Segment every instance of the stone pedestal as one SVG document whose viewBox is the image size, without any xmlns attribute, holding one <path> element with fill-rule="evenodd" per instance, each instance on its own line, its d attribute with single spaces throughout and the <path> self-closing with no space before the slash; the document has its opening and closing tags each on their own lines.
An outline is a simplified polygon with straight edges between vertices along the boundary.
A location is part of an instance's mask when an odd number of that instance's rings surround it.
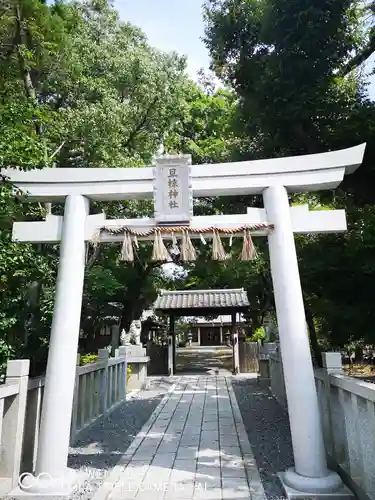
<svg viewBox="0 0 375 500">
<path fill-rule="evenodd" d="M 128 364 L 132 358 L 145 357 L 146 355 L 146 348 L 145 348 L 141 345 L 130 345 L 128 346 L 120 346 L 119 349 L 119 354 L 120 356 L 124 356 L 127 358 Z"/>
<path fill-rule="evenodd" d="M 130 364 L 132 371 L 132 373 L 128 381 L 127 390 L 131 390 L 147 388 L 147 364 L 150 358 L 146 354 L 146 349 L 141 345 L 131 345 L 127 346 L 121 346 L 118 350 L 119 356 L 123 356 L 126 357 L 128 367 Z"/>
<path fill-rule="evenodd" d="M 355 500 L 355 495 L 343 484 L 336 489 L 334 488 L 327 491 L 325 484 L 322 484 L 322 491 L 318 491 L 314 493 L 307 491 L 303 491 L 303 486 L 301 485 L 301 489 L 297 490 L 289 486 L 285 479 L 285 473 L 279 473 L 278 476 L 283 486 L 284 490 L 287 500 Z M 337 478 L 334 478 L 336 485 L 337 483 Z"/>
</svg>

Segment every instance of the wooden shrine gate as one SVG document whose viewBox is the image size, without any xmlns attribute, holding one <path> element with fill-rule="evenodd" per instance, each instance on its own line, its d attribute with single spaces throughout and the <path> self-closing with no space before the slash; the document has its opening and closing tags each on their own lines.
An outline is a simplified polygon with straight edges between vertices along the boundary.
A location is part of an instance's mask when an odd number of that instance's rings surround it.
<svg viewBox="0 0 375 500">
<path fill-rule="evenodd" d="M 220 290 L 179 290 L 175 291 L 161 290 L 159 295 L 154 303 L 153 308 L 157 314 L 169 315 L 169 337 L 168 374 L 173 376 L 176 372 L 176 343 L 175 320 L 180 317 L 201 317 L 225 315 L 229 315 L 231 319 L 231 331 L 233 354 L 233 361 L 232 372 L 236 374 L 240 373 L 238 346 L 237 319 L 239 314 L 243 313 L 248 311 L 250 306 L 246 291 L 243 289 L 224 289 Z M 218 345 L 224 345 L 224 336 L 220 335 Z"/>
</svg>

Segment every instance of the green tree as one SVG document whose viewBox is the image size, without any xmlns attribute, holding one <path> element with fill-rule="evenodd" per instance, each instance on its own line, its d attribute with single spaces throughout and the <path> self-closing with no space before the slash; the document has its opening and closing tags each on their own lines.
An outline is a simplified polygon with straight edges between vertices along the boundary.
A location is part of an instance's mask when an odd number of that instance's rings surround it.
<svg viewBox="0 0 375 500">
<path fill-rule="evenodd" d="M 107 1 L 59 2 L 51 5 L 35 0 L 17 0 L 3 3 L 0 8 L 0 77 L 0 167 L 39 168 L 46 166 L 63 167 L 118 167 L 139 166 L 149 163 L 166 133 L 174 124 L 176 116 L 180 116 L 183 103 L 182 91 L 186 83 L 185 61 L 175 54 L 167 55 L 150 47 L 141 31 L 128 23 L 120 22 L 117 13 Z M 18 349 L 17 354 L 45 358 L 52 312 L 58 248 L 49 246 L 19 245 L 11 242 L 11 225 L 14 220 L 42 220 L 45 216 L 44 206 L 16 201 L 8 181 L 1 182 L 0 260 L 1 280 L 0 290 L 2 307 L 0 322 L 0 336 Z M 140 294 L 134 292 L 131 285 L 144 277 L 143 265 L 136 264 L 126 272 L 116 264 L 108 270 L 104 264 L 115 255 L 114 248 L 104 248 L 97 261 L 88 272 L 84 303 L 86 310 L 95 310 L 97 316 L 108 313 L 107 299 L 122 290 L 121 302 L 125 308 L 132 306 L 135 315 L 152 294 L 154 276 L 152 271 Z M 123 217 L 126 210 L 141 215 L 150 212 L 150 203 L 124 203 L 94 204 L 93 211 L 104 210 L 111 217 Z M 62 206 L 55 205 L 52 212 L 62 214 Z"/>
<path fill-rule="evenodd" d="M 364 163 L 355 175 L 348 176 L 335 193 L 327 192 L 302 197 L 312 206 L 320 205 L 346 209 L 348 214 L 348 233 L 344 235 L 298 236 L 297 242 L 307 317 L 313 344 L 317 347 L 315 334 L 323 336 L 328 345 L 338 347 L 354 339 L 373 339 L 372 329 L 370 280 L 374 279 L 372 272 L 373 221 L 374 141 L 375 107 L 366 97 L 366 83 L 360 73 L 351 71 L 372 52 L 373 29 L 366 19 L 368 8 L 359 2 L 348 0 L 316 2 L 312 4 L 304 0 L 207 0 L 205 9 L 206 29 L 206 43 L 212 57 L 212 67 L 217 75 L 233 88 L 239 100 L 239 119 L 245 133 L 252 138 L 243 158 L 248 159 L 313 153 L 348 147 L 364 142 L 368 143 Z M 362 286 L 364 275 L 370 279 Z"/>
<path fill-rule="evenodd" d="M 183 98 L 184 105 L 170 133 L 165 135 L 164 148 L 170 154 L 177 153 L 192 154 L 193 164 L 212 163 L 218 163 L 228 161 L 237 147 L 238 140 L 235 133 L 235 120 L 237 109 L 236 96 L 231 90 L 225 89 L 213 90 L 208 80 L 203 86 L 190 82 L 184 87 Z"/>
<path fill-rule="evenodd" d="M 335 77 L 335 72 L 347 59 L 349 53 L 361 46 L 363 41 L 357 28 L 361 13 L 357 3 L 350 0 L 326 0 L 312 5 L 308 0 L 270 0 L 266 1 L 252 0 L 213 0 L 206 3 L 206 42 L 212 57 L 212 66 L 216 73 L 235 89 L 240 99 L 245 123 L 250 133 L 262 136 L 262 150 L 264 155 L 278 156 L 287 153 L 312 153 L 327 149 L 327 137 L 331 123 L 347 116 L 347 108 L 356 103 L 357 89 L 351 80 L 345 81 L 339 76 Z M 345 105 L 346 114 L 341 113 Z"/>
</svg>

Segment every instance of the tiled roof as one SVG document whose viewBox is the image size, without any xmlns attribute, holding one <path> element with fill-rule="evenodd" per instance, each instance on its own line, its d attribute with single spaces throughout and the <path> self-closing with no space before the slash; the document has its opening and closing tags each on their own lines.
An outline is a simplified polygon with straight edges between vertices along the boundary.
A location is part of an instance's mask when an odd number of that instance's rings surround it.
<svg viewBox="0 0 375 500">
<path fill-rule="evenodd" d="M 229 309 L 244 308 L 249 307 L 249 303 L 246 291 L 243 289 L 226 289 L 222 290 L 204 290 L 170 291 L 162 290 L 154 305 L 154 310 L 199 309 L 218 309 L 225 308 Z"/>
</svg>

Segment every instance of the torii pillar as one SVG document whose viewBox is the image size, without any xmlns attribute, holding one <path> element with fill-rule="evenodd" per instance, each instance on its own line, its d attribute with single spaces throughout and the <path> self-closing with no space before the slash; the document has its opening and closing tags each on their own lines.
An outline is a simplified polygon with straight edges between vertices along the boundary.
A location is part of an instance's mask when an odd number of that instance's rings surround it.
<svg viewBox="0 0 375 500">
<path fill-rule="evenodd" d="M 76 374 L 76 364 L 81 315 L 86 253 L 86 245 L 84 236 L 86 219 L 89 213 L 89 200 L 80 194 L 66 197 L 61 233 L 60 256 L 56 287 L 56 293 L 48 354 L 48 360 L 45 380 L 35 475 L 40 477 L 39 481 L 30 482 L 30 478 L 25 478 L 25 493 L 33 493 L 54 494 L 58 492 L 67 496 L 78 478 L 67 469 L 67 459 L 69 450 L 72 408 Z"/>
<path fill-rule="evenodd" d="M 293 469 L 280 474 L 288 498 L 316 499 L 320 493 L 326 498 L 349 498 L 337 474 L 328 470 L 325 453 L 311 357 L 306 329 L 305 315 L 293 233 L 312 233 L 346 231 L 345 210 L 309 212 L 308 207 L 289 207 L 287 192 L 317 191 L 336 188 L 347 174 L 354 172 L 362 162 L 365 144 L 348 149 L 313 155 L 235 163 L 192 166 L 192 189 L 195 197 L 239 195 L 263 195 L 265 209 L 249 209 L 247 214 L 200 217 L 191 218 L 192 237 L 198 237 L 199 228 L 215 227 L 233 230 L 241 225 L 256 224 L 273 224 L 275 230 L 256 233 L 268 236 L 273 281 L 295 465 Z M 13 239 L 20 242 L 61 243 L 56 296 L 50 343 L 37 457 L 36 474 L 44 474 L 46 484 L 39 480 L 31 487 L 26 483 L 24 493 L 41 493 L 52 497 L 70 494 L 67 462 L 76 364 L 85 262 L 85 242 L 92 241 L 95 233 L 102 226 L 125 226 L 145 233 L 157 223 L 154 219 L 106 220 L 104 214 L 88 215 L 88 200 L 114 200 L 152 198 L 154 191 L 152 168 L 134 169 L 45 169 L 26 172 L 11 170 L 3 172 L 19 189 L 28 192 L 30 200 L 46 202 L 65 201 L 64 218 L 50 215 L 44 222 L 14 223 Z M 101 242 L 121 241 L 122 235 L 104 234 Z"/>
<path fill-rule="evenodd" d="M 341 480 L 337 473 L 328 470 L 312 361 L 308 336 L 306 332 L 306 323 L 303 298 L 299 273 L 297 257 L 287 192 L 284 186 L 274 186 L 266 189 L 263 194 L 264 204 L 269 221 L 275 225 L 275 229 L 268 237 L 270 260 L 278 325 L 283 368 L 293 448 L 295 467 L 279 475 L 288 494 L 288 488 L 309 494 L 333 492 L 343 486 Z M 287 495 L 292 499 L 294 495 Z"/>
</svg>

